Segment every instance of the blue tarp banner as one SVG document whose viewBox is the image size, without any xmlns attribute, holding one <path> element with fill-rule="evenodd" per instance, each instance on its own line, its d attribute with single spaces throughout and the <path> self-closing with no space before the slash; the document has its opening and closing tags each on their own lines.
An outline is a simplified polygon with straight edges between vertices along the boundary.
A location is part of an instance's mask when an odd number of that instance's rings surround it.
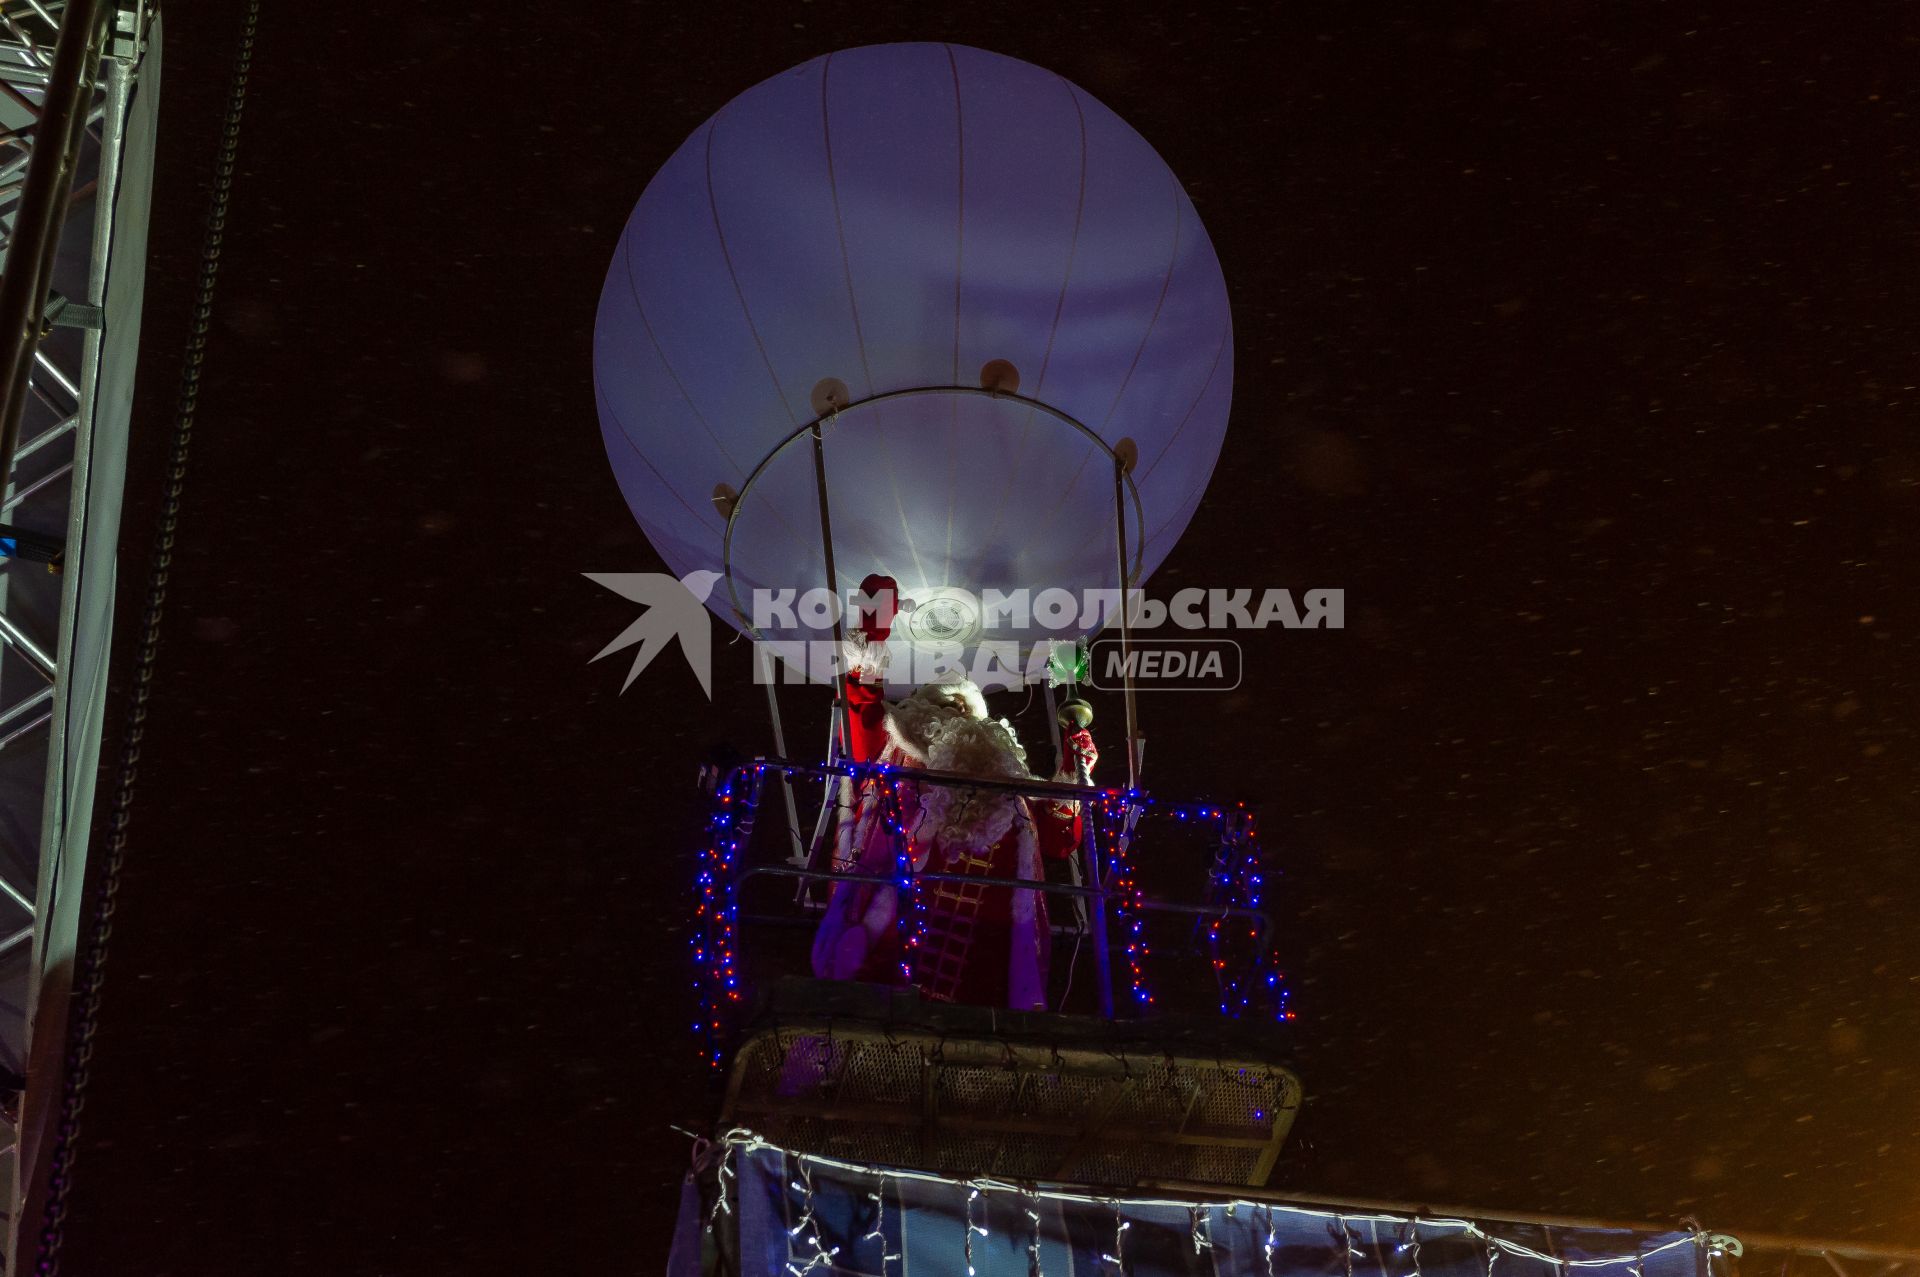
<svg viewBox="0 0 1920 1277">
<path fill-rule="evenodd" d="M 1406 1216 L 1242 1200 L 1186 1201 L 1136 1194 L 1107 1199 L 1073 1188 L 1021 1186 L 992 1180 L 956 1181 L 915 1172 L 880 1170 L 794 1153 L 749 1138 L 731 1146 L 722 1180 L 730 1201 L 715 1214 L 737 1228 L 741 1277 L 1335 1277 L 1706 1277 L 1707 1236 L 1690 1232 L 1556 1227 Z"/>
</svg>

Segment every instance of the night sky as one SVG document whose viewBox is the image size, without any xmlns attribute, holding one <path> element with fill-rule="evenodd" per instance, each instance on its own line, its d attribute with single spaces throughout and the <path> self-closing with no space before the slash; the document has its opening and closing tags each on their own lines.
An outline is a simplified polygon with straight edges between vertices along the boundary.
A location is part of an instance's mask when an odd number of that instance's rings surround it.
<svg viewBox="0 0 1920 1277">
<path fill-rule="evenodd" d="M 1142 703 L 1151 788 L 1260 801 L 1299 1018 L 1287 1043 L 1311 1094 L 1274 1182 L 1291 1189 L 1920 1243 L 1920 734 L 1913 554 L 1920 543 L 1920 287 L 1915 278 L 1920 9 L 1902 5 L 1537 3 L 1201 8 L 1189 13 L 1024 4 L 726 6 L 270 6 L 263 17 L 77 1179 L 67 1269 L 80 1274 L 652 1272 L 661 1262 L 689 1128 L 711 1113 L 689 1036 L 685 920 L 699 816 L 692 762 L 713 738 L 771 747 L 743 648 L 726 649 L 710 709 L 687 673 L 664 663 L 619 696 L 625 661 L 587 662 L 633 615 L 581 572 L 658 569 L 607 468 L 590 385 L 590 323 L 619 228 L 657 165 L 734 92 L 825 50 L 885 40 L 952 39 L 1030 60 L 1074 79 L 1142 131 L 1186 183 L 1215 243 L 1236 307 L 1236 408 L 1210 494 L 1154 583 L 1344 587 L 1348 629 L 1255 635 L 1237 694 Z M 153 248 L 122 586 L 125 651 L 138 601 L 239 5 L 223 0 L 169 11 Z"/>
</svg>

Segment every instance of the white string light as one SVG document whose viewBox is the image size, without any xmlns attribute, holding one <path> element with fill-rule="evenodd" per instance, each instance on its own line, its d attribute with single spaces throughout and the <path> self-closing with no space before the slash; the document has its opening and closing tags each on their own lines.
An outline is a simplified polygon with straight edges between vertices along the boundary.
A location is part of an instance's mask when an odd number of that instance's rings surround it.
<svg viewBox="0 0 1920 1277">
<path fill-rule="evenodd" d="M 982 1190 L 979 1184 L 970 1185 L 966 1208 L 966 1224 L 964 1248 L 967 1277 L 977 1277 L 973 1259 L 973 1238 L 976 1234 L 982 1237 L 989 1236 L 986 1226 L 976 1224 L 974 1217 L 974 1206 L 981 1196 Z"/>
<path fill-rule="evenodd" d="M 1103 1199 L 1113 1209 L 1116 1225 L 1114 1247 L 1112 1254 L 1101 1255 L 1103 1260 L 1114 1265 L 1116 1274 L 1124 1274 L 1124 1234 L 1132 1225 L 1122 1214 L 1120 1201 L 1113 1199 Z"/>
<path fill-rule="evenodd" d="M 1489 1250 L 1489 1270 L 1500 1254 L 1570 1269 L 1628 1268 L 1630 1277 L 1644 1277 L 1643 1262 L 1673 1249 L 1702 1244 L 1698 1235 L 1682 1236 L 1645 1251 L 1567 1261 L 1512 1240 L 1495 1236 L 1468 1219 L 1414 1216 L 1384 1212 L 1346 1213 L 1291 1204 L 1258 1202 L 1235 1198 L 1215 1205 L 1243 1205 L 1257 1212 L 1266 1211 L 1269 1223 L 1266 1243 L 1269 1272 L 1277 1233 L 1272 1223 L 1275 1214 L 1345 1224 L 1352 1221 L 1419 1227 L 1434 1232 L 1451 1232 L 1483 1242 Z M 1019 1184 L 987 1178 L 965 1181 L 933 1173 L 890 1168 L 886 1175 L 898 1180 L 991 1192 L 1026 1193 L 1032 1200 L 1084 1205 L 1102 1205 L 1117 1210 L 1121 1204 L 1116 1199 L 1054 1188 L 1028 1189 Z M 733 1131 L 726 1138 L 730 1157 L 742 1152 L 775 1151 L 805 1163 L 855 1176 L 872 1177 L 875 1168 L 823 1155 L 791 1151 L 748 1131 Z M 1192 1198 L 1127 1198 L 1126 1206 L 1191 1209 Z M 1121 1218 L 1117 1236 L 1130 1226 Z"/>
<path fill-rule="evenodd" d="M 1196 1255 L 1212 1248 L 1210 1212 L 1206 1206 L 1191 1206 L 1189 1210 L 1191 1229 L 1191 1240 Z"/>
<path fill-rule="evenodd" d="M 1031 1232 L 1028 1247 L 1028 1277 L 1044 1277 L 1041 1264 L 1042 1230 L 1042 1215 L 1034 1207 L 1038 1205 L 1038 1198 L 1031 1191 L 1023 1191 L 1023 1195 L 1027 1200 L 1025 1207 L 1025 1213 L 1031 1225 Z"/>
<path fill-rule="evenodd" d="M 800 1157 L 799 1180 L 790 1181 L 791 1188 L 802 1194 L 802 1215 L 800 1221 L 787 1231 L 790 1239 L 799 1238 L 804 1231 L 807 1235 L 803 1240 L 812 1245 L 813 1251 L 804 1265 L 789 1261 L 786 1266 L 793 1277 L 803 1277 L 816 1268 L 832 1266 L 832 1260 L 841 1252 L 839 1247 L 827 1248 L 823 1242 L 817 1221 L 814 1216 L 814 1193 L 811 1170 L 804 1157 Z"/>
<path fill-rule="evenodd" d="M 881 1254 L 880 1277 L 886 1277 L 888 1263 L 902 1258 L 901 1253 L 889 1253 L 886 1248 L 884 1199 L 885 1177 L 881 1176 L 879 1185 L 868 1196 L 873 1205 L 874 1215 L 872 1228 L 860 1240 L 878 1242 Z"/>
<path fill-rule="evenodd" d="M 727 1201 L 729 1185 L 728 1181 L 736 1177 L 731 1165 L 732 1145 L 729 1141 L 728 1151 L 719 1161 L 717 1193 L 714 1205 L 708 1216 L 707 1227 L 710 1232 L 715 1228 L 720 1214 L 729 1214 L 733 1213 Z"/>
</svg>

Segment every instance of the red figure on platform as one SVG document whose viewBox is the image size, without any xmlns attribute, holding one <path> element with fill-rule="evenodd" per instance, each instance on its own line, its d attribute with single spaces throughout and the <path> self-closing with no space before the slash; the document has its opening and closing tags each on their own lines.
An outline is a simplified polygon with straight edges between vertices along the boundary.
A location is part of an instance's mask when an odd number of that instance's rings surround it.
<svg viewBox="0 0 1920 1277">
<path fill-rule="evenodd" d="M 1078 841 L 1078 804 L 1040 800 L 1033 806 L 1019 793 L 902 779 L 898 783 L 899 809 L 916 872 L 954 875 L 959 881 L 922 882 L 913 948 L 903 961 L 898 914 L 904 903 L 895 887 L 873 883 L 837 882 L 813 946 L 812 969 L 822 978 L 901 983 L 904 965 L 928 999 L 1044 1010 L 1051 932 L 1043 892 L 965 878 L 1044 881 L 1043 860 L 1069 857 Z M 862 584 L 862 592 L 879 603 L 855 617 L 844 684 L 849 758 L 984 779 L 1030 780 L 1025 754 L 1006 721 L 990 721 L 979 689 L 964 680 L 929 685 L 892 704 L 883 697 L 884 646 L 893 617 L 893 581 L 873 575 Z M 896 841 L 887 824 L 882 781 L 842 784 L 835 850 L 835 869 L 889 877 L 896 873 Z M 1084 783 L 1098 754 L 1084 726 L 1069 737 L 1059 779 Z"/>
</svg>

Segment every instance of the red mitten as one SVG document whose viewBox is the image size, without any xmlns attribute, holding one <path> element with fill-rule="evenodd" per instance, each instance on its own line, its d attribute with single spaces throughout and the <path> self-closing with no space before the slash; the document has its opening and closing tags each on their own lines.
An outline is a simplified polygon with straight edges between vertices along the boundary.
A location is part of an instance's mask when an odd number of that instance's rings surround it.
<svg viewBox="0 0 1920 1277">
<path fill-rule="evenodd" d="M 894 578 L 876 573 L 864 577 L 859 591 L 872 605 L 857 608 L 853 626 L 873 644 L 885 643 L 890 633 L 891 625 L 898 611 L 898 586 Z"/>
<path fill-rule="evenodd" d="M 1079 844 L 1084 830 L 1079 802 L 1074 800 L 1053 800 L 1040 805 L 1039 839 L 1042 856 L 1049 860 L 1066 859 Z M 1061 747 L 1061 763 L 1054 780 L 1076 784 L 1090 778 L 1099 756 L 1090 731 L 1084 728 L 1063 731 Z"/>
<path fill-rule="evenodd" d="M 1064 756 L 1061 769 L 1067 779 L 1078 782 L 1082 775 L 1090 778 L 1099 758 L 1099 753 L 1089 730 L 1083 729 L 1064 734 L 1062 741 L 1062 751 Z"/>
</svg>

